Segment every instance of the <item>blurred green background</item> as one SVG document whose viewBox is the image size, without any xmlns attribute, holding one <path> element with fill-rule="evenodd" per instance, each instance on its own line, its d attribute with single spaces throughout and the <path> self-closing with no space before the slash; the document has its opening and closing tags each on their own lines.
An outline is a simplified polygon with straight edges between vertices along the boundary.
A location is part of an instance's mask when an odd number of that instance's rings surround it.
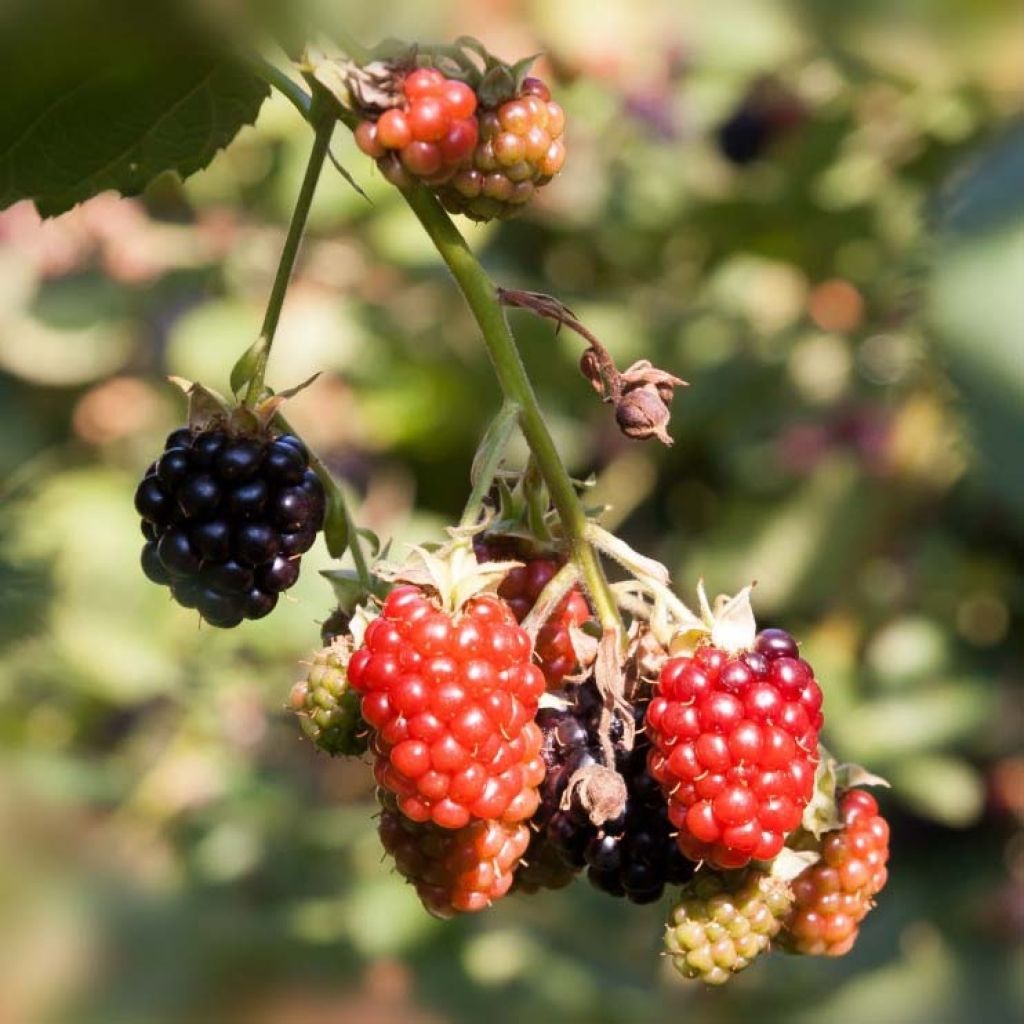
<svg viewBox="0 0 1024 1024">
<path fill-rule="evenodd" d="M 1016 1 L 876 3 L 581 0 L 331 4 L 361 39 L 477 36 L 503 56 L 546 51 L 540 67 L 569 113 L 568 168 L 521 221 L 466 232 L 500 283 L 556 293 L 600 336 L 621 365 L 645 356 L 692 382 L 675 400 L 672 450 L 625 441 L 574 368 L 579 342 L 517 312 L 512 320 L 562 452 L 576 475 L 598 474 L 595 502 L 610 501 L 609 526 L 669 566 L 684 597 L 702 574 L 714 593 L 755 580 L 758 618 L 796 631 L 826 690 L 827 742 L 841 758 L 863 761 L 894 784 L 881 798 L 893 825 L 892 878 L 851 956 L 835 962 L 772 956 L 716 992 L 677 979 L 658 953 L 664 907 L 625 906 L 579 884 L 561 893 L 509 899 L 481 917 L 437 923 L 379 857 L 367 768 L 315 757 L 283 706 L 332 604 L 321 547 L 309 555 L 301 583 L 270 619 L 224 634 L 204 627 L 141 577 L 133 485 L 183 412 L 167 373 L 224 388 L 233 359 L 255 337 L 310 139 L 293 109 L 276 98 L 213 166 L 184 184 L 161 178 L 137 201 L 104 195 L 45 225 L 25 203 L 0 214 L 0 1014 L 3 1024 L 518 1022 L 744 1021 L 1008 1024 L 1024 1011 L 1024 629 L 1024 11 Z M 352 486 L 362 523 L 401 542 L 437 537 L 461 509 L 473 446 L 499 397 L 472 322 L 411 216 L 340 129 L 334 149 L 372 198 L 367 204 L 333 171 L 325 177 L 270 369 L 276 387 L 326 371 L 292 406 L 294 423 Z M 715 133 L 766 75 L 800 114 L 758 160 L 738 167 L 722 157 Z"/>
</svg>

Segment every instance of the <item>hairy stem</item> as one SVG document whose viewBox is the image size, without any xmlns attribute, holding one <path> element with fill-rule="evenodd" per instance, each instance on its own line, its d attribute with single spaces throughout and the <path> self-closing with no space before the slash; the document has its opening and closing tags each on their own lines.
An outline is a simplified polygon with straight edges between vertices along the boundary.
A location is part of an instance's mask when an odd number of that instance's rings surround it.
<svg viewBox="0 0 1024 1024">
<path fill-rule="evenodd" d="M 266 369 L 284 302 L 308 219 L 314 195 L 328 151 L 335 124 L 333 113 L 328 108 L 315 114 L 315 136 L 313 146 L 296 203 L 275 277 L 258 341 L 251 353 L 253 362 L 245 399 L 247 404 L 254 404 L 263 394 Z"/>
<path fill-rule="evenodd" d="M 456 281 L 478 323 L 505 397 L 518 406 L 520 427 L 547 485 L 559 517 L 572 560 L 578 565 L 602 625 L 607 630 L 622 631 L 621 619 L 596 551 L 585 537 L 587 521 L 583 507 L 547 428 L 493 283 L 437 199 L 424 187 L 418 185 L 404 192 L 405 198 L 432 240 Z"/>
</svg>

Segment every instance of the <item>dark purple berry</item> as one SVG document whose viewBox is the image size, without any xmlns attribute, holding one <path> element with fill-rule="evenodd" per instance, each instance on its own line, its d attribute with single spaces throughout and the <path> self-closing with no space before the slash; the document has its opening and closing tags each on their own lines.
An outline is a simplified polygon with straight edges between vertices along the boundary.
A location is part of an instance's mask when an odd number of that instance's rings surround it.
<svg viewBox="0 0 1024 1024">
<path fill-rule="evenodd" d="M 799 657 L 798 645 L 791 635 L 781 629 L 775 628 L 768 628 L 760 632 L 756 638 L 755 645 L 756 650 L 768 658 L 773 659 L 780 657 L 786 657 L 795 658 Z"/>
<path fill-rule="evenodd" d="M 153 541 L 158 540 L 159 532 L 154 524 L 147 520 L 145 519 L 140 521 L 141 532 L 147 541 Z"/>
<path fill-rule="evenodd" d="M 227 521 L 222 519 L 215 519 L 193 527 L 190 532 L 190 538 L 195 549 L 204 561 L 223 561 L 228 558 L 231 550 L 231 530 Z"/>
<path fill-rule="evenodd" d="M 161 561 L 157 551 L 157 544 L 150 540 L 142 549 L 141 558 L 141 565 L 144 573 L 152 582 L 162 585 L 170 584 L 171 577 Z"/>
<path fill-rule="evenodd" d="M 230 443 L 218 455 L 216 461 L 216 470 L 219 477 L 226 482 L 239 482 L 252 476 L 260 466 L 263 456 L 263 447 L 254 440 L 242 439 Z"/>
<path fill-rule="evenodd" d="M 167 450 L 157 463 L 156 474 L 161 483 L 171 492 L 185 480 L 189 473 L 191 464 L 191 460 L 188 449 L 177 447 Z"/>
<path fill-rule="evenodd" d="M 302 482 L 306 468 L 307 461 L 295 446 L 276 441 L 268 447 L 264 462 L 264 471 L 269 479 L 275 483 L 286 485 L 298 484 Z"/>
<path fill-rule="evenodd" d="M 265 522 L 245 523 L 236 530 L 234 541 L 234 555 L 243 563 L 254 566 L 263 565 L 273 561 L 280 549 L 279 535 Z"/>
<path fill-rule="evenodd" d="M 278 595 L 274 593 L 267 593 L 255 587 L 245 597 L 243 603 L 243 612 L 245 617 L 252 620 L 256 620 L 265 617 L 275 608 L 278 602 Z"/>
<path fill-rule="evenodd" d="M 176 602 L 185 609 L 196 609 L 202 589 L 199 582 L 192 578 L 175 579 L 171 585 L 171 592 Z"/>
<path fill-rule="evenodd" d="M 292 434 L 282 434 L 275 438 L 275 443 L 284 444 L 294 448 L 301 453 L 304 458 L 308 458 L 308 452 L 303 440 Z"/>
<path fill-rule="evenodd" d="M 304 553 L 310 549 L 315 541 L 318 532 L 313 527 L 290 533 L 282 533 L 280 537 L 282 554 L 288 556 Z"/>
<path fill-rule="evenodd" d="M 267 484 L 262 478 L 256 477 L 238 485 L 228 492 L 225 501 L 225 509 L 228 515 L 237 519 L 254 518 L 260 514 L 266 504 L 269 494 L 269 489 Z"/>
<path fill-rule="evenodd" d="M 198 572 L 200 567 L 200 559 L 191 545 L 188 534 L 181 528 L 173 528 L 164 533 L 160 539 L 157 548 L 160 560 L 168 572 L 176 576 L 191 576 Z"/>
<path fill-rule="evenodd" d="M 194 440 L 192 447 L 193 459 L 196 466 L 201 468 L 208 469 L 212 467 L 217 456 L 228 442 L 228 436 L 222 431 L 217 430 L 200 433 Z"/>
<path fill-rule="evenodd" d="M 279 492 L 271 504 L 270 512 L 272 523 L 284 532 L 294 532 L 302 529 L 311 521 L 312 503 L 305 490 L 300 487 L 291 487 Z"/>
<path fill-rule="evenodd" d="M 178 505 L 188 519 L 200 519 L 210 516 L 216 512 L 221 501 L 222 491 L 220 485 L 211 475 L 205 473 L 188 478 L 179 488 L 176 494 Z"/>
<path fill-rule="evenodd" d="M 165 450 L 169 450 L 175 448 L 190 448 L 193 442 L 193 433 L 188 427 L 175 430 L 167 437 L 165 444 Z"/>
<path fill-rule="evenodd" d="M 150 477 L 142 481 L 137 489 L 135 496 L 135 506 L 136 510 L 142 518 L 159 525 L 172 521 L 175 515 L 175 506 L 170 496 L 161 486 L 156 478 Z"/>
<path fill-rule="evenodd" d="M 232 628 L 240 623 L 243 617 L 241 600 L 236 596 L 230 596 L 222 594 L 211 588 L 207 587 L 201 590 L 198 596 L 196 607 L 199 612 L 206 621 L 212 625 L 222 628 Z"/>
<path fill-rule="evenodd" d="M 253 588 L 254 580 L 254 575 L 251 569 L 234 560 L 228 560 L 223 562 L 217 562 L 207 565 L 203 571 L 203 579 L 207 586 L 223 594 L 244 594 Z"/>
<path fill-rule="evenodd" d="M 621 865 L 621 853 L 618 839 L 608 835 L 595 835 L 587 844 L 585 851 L 585 857 L 588 864 L 600 871 L 618 871 Z"/>
<path fill-rule="evenodd" d="M 769 667 L 768 660 L 764 655 L 756 651 L 746 651 L 742 656 L 743 661 L 755 676 L 762 677 L 766 675 Z"/>
<path fill-rule="evenodd" d="M 277 593 L 287 590 L 297 581 L 300 571 L 299 559 L 295 558 L 291 559 L 278 555 L 270 565 L 260 568 L 257 573 L 257 585 L 263 590 L 269 593 Z"/>
<path fill-rule="evenodd" d="M 322 528 L 326 510 L 327 501 L 323 484 L 312 470 L 307 470 L 302 481 L 301 487 L 310 499 L 311 508 L 310 512 L 309 525 L 316 530 Z"/>
</svg>

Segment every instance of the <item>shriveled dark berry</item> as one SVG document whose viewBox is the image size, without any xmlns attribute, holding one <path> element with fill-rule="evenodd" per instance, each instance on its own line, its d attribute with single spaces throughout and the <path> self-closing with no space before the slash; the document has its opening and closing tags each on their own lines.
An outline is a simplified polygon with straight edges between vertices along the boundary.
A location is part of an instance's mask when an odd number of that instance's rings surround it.
<svg viewBox="0 0 1024 1024">
<path fill-rule="evenodd" d="M 168 584 L 171 579 L 170 574 L 164 566 L 159 556 L 156 543 L 150 541 L 142 548 L 141 565 L 144 573 L 152 582 L 162 585 Z"/>
<path fill-rule="evenodd" d="M 192 576 L 200 570 L 200 558 L 192 547 L 187 533 L 184 529 L 174 528 L 164 533 L 159 540 L 157 547 L 159 558 L 165 568 L 171 575 L 184 576 Z"/>
<path fill-rule="evenodd" d="M 625 749 L 625 729 L 612 730 L 616 769 L 627 785 L 626 809 L 616 818 L 595 827 L 586 810 L 575 797 L 565 809 L 562 805 L 568 783 L 576 771 L 603 761 L 599 732 L 604 705 L 594 682 L 590 680 L 576 688 L 573 704 L 565 709 L 545 709 L 537 719 L 545 738 L 542 751 L 548 770 L 541 788 L 541 805 L 534 818 L 536 831 L 525 859 L 547 863 L 553 849 L 569 869 L 586 870 L 588 880 L 597 890 L 638 903 L 650 903 L 660 898 L 666 885 L 682 884 L 693 875 L 694 864 L 681 855 L 674 837 L 676 831 L 668 818 L 666 797 L 647 769 L 648 742 L 643 731 L 636 734 L 632 751 Z M 633 700 L 641 721 L 650 695 Z M 543 887 L 543 880 L 534 882 L 534 887 Z"/>
<path fill-rule="evenodd" d="M 176 491 L 177 503 L 186 517 L 191 520 L 198 520 L 208 517 L 217 511 L 222 495 L 222 488 L 211 475 L 205 473 L 188 478 Z"/>
<path fill-rule="evenodd" d="M 262 567 L 257 573 L 257 584 L 263 590 L 269 593 L 279 593 L 288 589 L 297 581 L 300 570 L 297 560 L 278 555 L 270 565 Z"/>
<path fill-rule="evenodd" d="M 225 447 L 216 458 L 216 471 L 221 480 L 228 482 L 239 482 L 253 475 L 260 466 L 264 452 L 263 447 L 252 439 L 242 439 L 233 442 Z"/>
<path fill-rule="evenodd" d="M 169 435 L 164 453 L 147 470 L 134 498 L 146 543 L 140 555 L 144 574 L 155 583 L 169 586 L 174 597 L 183 607 L 196 608 L 209 623 L 230 629 L 244 618 L 257 619 L 269 614 L 278 602 L 278 593 L 294 585 L 299 575 L 301 557 L 314 543 L 323 520 L 325 494 L 319 479 L 307 468 L 309 456 L 304 444 L 292 435 L 264 438 L 232 435 L 226 427 L 194 431 L 184 428 Z"/>
</svg>

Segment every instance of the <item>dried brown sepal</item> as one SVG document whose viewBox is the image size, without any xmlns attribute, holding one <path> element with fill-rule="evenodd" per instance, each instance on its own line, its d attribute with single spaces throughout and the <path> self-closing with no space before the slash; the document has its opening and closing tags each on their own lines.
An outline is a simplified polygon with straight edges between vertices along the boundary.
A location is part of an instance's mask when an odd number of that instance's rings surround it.
<svg viewBox="0 0 1024 1024">
<path fill-rule="evenodd" d="M 603 401 L 614 405 L 617 425 L 625 436 L 639 440 L 655 437 L 667 446 L 673 443 L 666 429 L 670 418 L 669 407 L 676 387 L 685 386 L 685 381 L 654 366 L 646 359 L 633 364 L 624 372 L 619 371 L 606 348 L 579 320 L 570 308 L 555 298 L 538 292 L 498 288 L 498 298 L 504 305 L 527 309 L 556 323 L 556 333 L 563 325 L 585 339 L 589 346 L 582 354 L 579 365 L 580 371 Z"/>
<path fill-rule="evenodd" d="M 590 820 L 597 827 L 620 816 L 624 812 L 628 795 L 627 787 L 623 779 L 614 769 L 599 765 L 592 765 L 576 771 L 570 779 L 563 794 L 560 805 L 563 810 L 571 808 L 574 797 L 587 813 Z"/>
</svg>

